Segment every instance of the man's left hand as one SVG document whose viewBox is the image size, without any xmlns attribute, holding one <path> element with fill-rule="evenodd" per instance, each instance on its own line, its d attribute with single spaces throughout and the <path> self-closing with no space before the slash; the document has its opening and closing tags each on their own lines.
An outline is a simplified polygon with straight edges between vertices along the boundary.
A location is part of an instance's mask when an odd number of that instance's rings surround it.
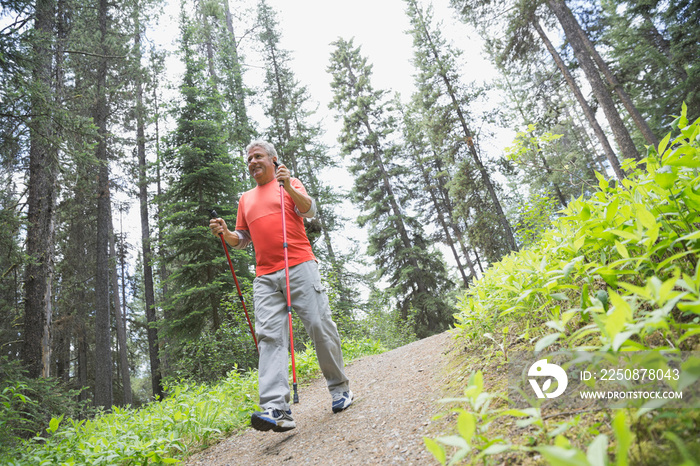
<svg viewBox="0 0 700 466">
<path fill-rule="evenodd" d="M 289 189 L 291 186 L 291 175 L 287 167 L 283 164 L 279 164 L 277 168 L 276 174 L 276 178 L 279 183 L 284 184 L 285 189 Z"/>
</svg>

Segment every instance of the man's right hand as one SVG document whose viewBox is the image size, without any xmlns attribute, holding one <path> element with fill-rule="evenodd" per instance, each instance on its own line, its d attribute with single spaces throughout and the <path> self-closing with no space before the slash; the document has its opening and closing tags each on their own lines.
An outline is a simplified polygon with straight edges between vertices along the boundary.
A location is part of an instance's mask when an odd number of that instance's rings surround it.
<svg viewBox="0 0 700 466">
<path fill-rule="evenodd" d="M 238 245 L 240 240 L 239 236 L 235 233 L 230 231 L 227 226 L 225 221 L 221 218 L 217 218 L 213 219 L 210 219 L 210 229 L 215 236 L 223 235 L 224 240 L 230 245 L 234 247 Z"/>
<path fill-rule="evenodd" d="M 215 236 L 219 236 L 220 234 L 224 234 L 228 229 L 225 221 L 221 218 L 210 219 L 210 223 L 209 225 L 210 229 Z"/>
</svg>

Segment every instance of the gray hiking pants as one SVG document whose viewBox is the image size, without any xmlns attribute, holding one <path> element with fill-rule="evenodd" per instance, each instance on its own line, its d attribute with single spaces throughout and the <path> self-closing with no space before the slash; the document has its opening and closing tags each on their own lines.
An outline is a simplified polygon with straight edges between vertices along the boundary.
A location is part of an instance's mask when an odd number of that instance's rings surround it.
<svg viewBox="0 0 700 466">
<path fill-rule="evenodd" d="M 284 269 L 255 278 L 253 284 L 255 311 L 255 329 L 258 341 L 259 353 L 259 405 L 263 410 L 269 408 L 288 410 L 290 400 L 289 371 L 288 367 L 289 333 L 288 315 L 286 307 L 286 291 L 285 270 Z M 291 267 L 289 272 L 292 307 L 300 318 L 315 347 L 320 367 L 325 378 L 331 395 L 340 394 L 349 388 L 349 382 L 345 374 L 340 338 L 335 324 L 332 319 L 328 298 L 321 281 L 317 263 L 313 260 Z"/>
</svg>

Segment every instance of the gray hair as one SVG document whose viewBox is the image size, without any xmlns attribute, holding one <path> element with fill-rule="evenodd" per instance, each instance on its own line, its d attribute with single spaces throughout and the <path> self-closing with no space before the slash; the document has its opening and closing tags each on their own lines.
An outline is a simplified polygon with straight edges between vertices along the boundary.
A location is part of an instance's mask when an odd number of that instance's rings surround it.
<svg viewBox="0 0 700 466">
<path fill-rule="evenodd" d="M 246 148 L 246 155 L 253 147 L 259 147 L 266 151 L 270 158 L 278 158 L 277 152 L 273 144 L 272 144 L 267 141 L 261 139 L 257 139 L 250 142 Z"/>
</svg>

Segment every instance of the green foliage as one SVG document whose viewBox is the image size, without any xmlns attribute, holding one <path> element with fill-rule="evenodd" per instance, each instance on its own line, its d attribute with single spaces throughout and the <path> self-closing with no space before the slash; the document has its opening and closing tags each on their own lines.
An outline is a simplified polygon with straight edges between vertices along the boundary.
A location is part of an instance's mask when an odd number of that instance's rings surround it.
<svg viewBox="0 0 700 466">
<path fill-rule="evenodd" d="M 516 226 L 516 236 L 523 247 L 527 247 L 537 242 L 551 225 L 553 213 L 557 211 L 559 205 L 554 196 L 548 193 L 531 193 L 527 202 L 522 202 L 518 210 L 518 220 Z"/>
<path fill-rule="evenodd" d="M 33 379 L 28 377 L 25 370 L 20 367 L 19 361 L 13 360 L 3 357 L 0 361 L 0 430 L 3 434 L 0 438 L 0 458 L 4 449 L 9 449 L 23 440 L 31 437 L 44 430 L 49 424 L 52 417 L 66 414 L 77 417 L 91 412 L 91 408 L 75 400 L 79 391 L 66 389 L 59 380 L 46 378 Z"/>
<path fill-rule="evenodd" d="M 10 465 L 60 464 L 98 465 L 103 464 L 160 464 L 177 463 L 181 457 L 211 443 L 248 422 L 249 416 L 256 406 L 254 401 L 257 397 L 256 372 L 242 377 L 237 371 L 231 371 L 225 379 L 212 386 L 187 383 L 167 387 L 168 397 L 160 402 L 155 402 L 139 410 L 114 407 L 111 413 L 103 413 L 90 420 L 65 419 L 61 416 L 50 419 L 46 436 L 39 435 L 4 457 L 0 454 L 0 462 Z"/>
<path fill-rule="evenodd" d="M 403 319 L 398 311 L 390 309 L 390 294 L 375 289 L 370 295 L 369 300 L 366 305 L 364 315 L 358 316 L 354 322 L 353 335 L 357 338 L 368 338 L 379 341 L 387 348 L 392 349 L 405 345 L 417 339 L 415 332 L 415 310 L 410 310 L 408 319 Z"/>
<path fill-rule="evenodd" d="M 216 384 L 201 384 L 185 381 L 166 385 L 167 398 L 138 409 L 113 407 L 112 413 L 102 413 L 89 420 L 76 420 L 54 411 L 43 417 L 43 424 L 27 429 L 34 437 L 19 445 L 0 445 L 0 463 L 14 466 L 42 464 L 83 465 L 118 464 L 129 465 L 154 463 L 159 464 L 177 463 L 184 457 L 247 425 L 251 412 L 257 408 L 257 370 L 243 374 L 236 368 Z M 41 384 L 41 381 L 17 381 L 0 384 L 0 427 L 11 425 L 22 415 L 18 405 L 36 404 L 26 396 L 28 383 Z M 368 339 L 346 340 L 342 346 L 346 362 L 365 356 L 382 353 L 387 350 L 380 342 Z M 296 354 L 297 372 L 302 381 L 308 381 L 320 372 L 313 348 Z M 0 442 L 10 440 L 4 436 Z M 17 428 L 8 432 L 20 432 Z"/>
<path fill-rule="evenodd" d="M 367 338 L 362 339 L 342 339 L 342 346 L 343 358 L 346 364 L 352 360 L 371 355 L 380 354 L 388 350 L 380 341 Z M 320 370 L 314 348 L 308 348 L 302 352 L 295 352 L 296 371 L 300 381 L 308 381 L 312 378 L 320 375 Z M 289 372 L 291 375 L 291 358 L 289 364 Z"/>
<path fill-rule="evenodd" d="M 627 161 L 625 168 L 633 174 L 616 187 L 599 175 L 599 190 L 588 199 L 580 198 L 572 202 L 537 243 L 492 265 L 483 278 L 462 298 L 457 318 L 460 338 L 472 339 L 516 325 L 526 330 L 519 338 L 534 345 L 535 352 L 558 347 L 581 351 L 602 351 L 611 353 L 650 350 L 695 351 L 700 343 L 700 267 L 697 262 L 700 251 L 700 196 L 697 189 L 700 184 L 700 120 L 688 123 L 686 105 L 674 123 L 674 130 L 661 141 L 658 148 L 650 147 L 646 158 L 638 163 Z M 507 407 L 490 408 L 489 400 L 502 395 L 484 393 L 482 374 L 476 374 L 465 392 L 466 398 L 452 401 L 466 402 L 471 407 L 458 417 L 460 436 L 426 441 L 426 445 L 443 465 L 448 460 L 443 445 L 457 446 L 456 461 L 471 453 L 474 462 L 491 452 L 537 451 L 551 464 L 607 464 L 609 451 L 613 453 L 613 464 L 627 464 L 635 449 L 642 455 L 659 454 L 643 450 L 644 439 L 652 439 L 653 430 L 668 430 L 667 416 L 676 423 L 695 427 L 677 429 L 654 442 L 654 449 L 682 458 L 697 454 L 697 428 L 692 411 L 676 411 L 666 414 L 657 406 L 616 412 L 611 425 L 617 448 L 609 448 L 606 434 L 595 435 L 587 446 L 575 443 L 566 433 L 577 421 L 546 421 L 536 406 L 521 411 Z M 488 434 L 489 423 L 502 416 L 515 417 L 519 426 L 536 425 L 552 444 L 540 444 L 536 447 L 514 444 L 500 435 Z M 686 385 L 695 382 L 700 375 L 691 370 Z M 471 415 L 476 419 L 476 434 L 471 434 Z"/>
<path fill-rule="evenodd" d="M 169 378 L 176 380 L 184 380 L 211 383 L 219 380 L 235 367 L 240 367 L 246 369 L 256 369 L 258 356 L 240 300 L 237 294 L 227 294 L 221 304 L 221 314 L 222 322 L 216 330 L 202 332 L 198 338 L 185 340 L 176 348 L 171 349 L 173 357 L 169 369 Z M 251 322 L 255 322 L 254 309 L 249 303 L 253 303 L 251 285 L 241 282 L 242 290 Z"/>
<path fill-rule="evenodd" d="M 0 168 L 0 252 L 0 294 L 0 346 L 5 354 L 12 354 L 17 352 L 19 348 L 16 335 L 22 313 L 21 284 L 24 261 L 22 250 L 20 232 L 20 221 L 18 209 L 19 201 L 15 184 L 2 168 Z"/>
<path fill-rule="evenodd" d="M 696 112 L 700 109 L 700 75 L 697 71 L 700 52 L 700 3 L 696 0 L 680 0 L 666 4 L 657 0 L 638 2 L 623 0 L 600 2 L 601 11 L 596 19 L 601 42 L 609 46 L 609 62 L 616 76 L 623 78 L 626 89 L 652 128 L 659 133 L 669 122 L 668 116 L 679 108 L 684 101 Z"/>
<path fill-rule="evenodd" d="M 182 33 L 181 49 L 185 70 L 180 87 L 183 100 L 174 111 L 177 127 L 170 135 L 164 159 L 169 179 L 168 190 L 160 200 L 164 202 L 162 222 L 165 260 L 171 269 L 167 280 L 163 306 L 166 317 L 162 322 L 170 343 L 165 349 L 175 354 L 182 350 L 179 345 L 198 346 L 197 340 L 207 331 L 218 332 L 223 321 L 220 303 L 221 296 L 235 288 L 220 241 L 209 233 L 209 209 L 213 208 L 231 223 L 235 223 L 235 206 L 237 193 L 244 191 L 244 184 L 236 175 L 237 169 L 242 171 L 243 159 L 232 157 L 227 128 L 228 122 L 223 99 L 207 72 L 207 60 L 197 53 L 198 28 L 183 14 L 181 21 Z M 247 252 L 231 250 L 231 257 L 239 279 L 246 278 L 251 259 Z"/>
</svg>

